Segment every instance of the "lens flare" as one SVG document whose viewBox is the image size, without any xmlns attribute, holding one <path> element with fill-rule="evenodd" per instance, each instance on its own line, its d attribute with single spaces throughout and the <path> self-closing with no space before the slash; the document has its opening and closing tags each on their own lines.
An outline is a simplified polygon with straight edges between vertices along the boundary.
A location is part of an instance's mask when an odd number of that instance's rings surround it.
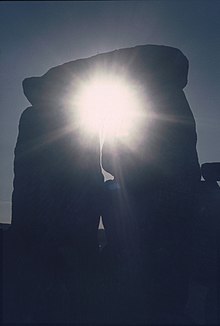
<svg viewBox="0 0 220 326">
<path fill-rule="evenodd" d="M 128 83 L 125 79 L 114 76 L 100 76 L 99 76 L 92 79 L 82 86 L 79 91 L 76 99 L 76 103 L 80 124 L 84 130 L 90 133 L 98 133 L 104 135 L 104 137 L 117 137 L 121 138 L 126 137 L 130 137 L 134 131 L 140 114 L 140 97 L 138 94 L 137 87 Z"/>
</svg>

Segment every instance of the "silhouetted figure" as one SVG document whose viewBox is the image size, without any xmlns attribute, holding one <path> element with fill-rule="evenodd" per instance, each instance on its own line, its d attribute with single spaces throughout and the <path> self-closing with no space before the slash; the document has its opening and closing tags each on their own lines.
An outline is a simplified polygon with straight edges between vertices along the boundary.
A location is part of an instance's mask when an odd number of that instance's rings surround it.
<svg viewBox="0 0 220 326">
<path fill-rule="evenodd" d="M 61 72 L 56 78 L 41 77 L 25 79 L 23 85 L 25 94 L 32 105 L 22 113 L 19 124 L 19 132 L 15 150 L 14 171 L 14 188 L 12 202 L 12 227 L 8 234 L 5 246 L 5 306 L 4 317 L 6 321 L 16 322 L 63 322 L 68 321 L 77 323 L 92 321 L 95 316 L 95 300 L 97 293 L 98 243 L 97 234 L 100 212 L 99 198 L 103 181 L 99 161 L 99 141 L 97 137 L 86 137 L 78 126 L 74 112 L 70 115 L 67 102 L 65 107 L 65 98 L 64 83 Z"/>
<path fill-rule="evenodd" d="M 145 322 L 148 313 L 144 316 L 145 307 L 149 304 L 153 322 L 166 322 L 166 315 L 175 320 L 175 315 L 182 314 L 188 295 L 188 289 L 191 266 L 191 254 L 193 213 L 195 191 L 200 181 L 200 169 L 197 156 L 196 145 L 197 138 L 194 118 L 183 91 L 187 82 L 188 60 L 178 49 L 162 46 L 147 45 L 128 49 L 119 50 L 114 56 L 114 60 L 121 62 L 123 57 L 125 62 L 123 68 L 128 70 L 133 79 L 141 85 L 143 100 L 143 109 L 147 114 L 143 118 L 132 148 L 116 139 L 114 143 L 106 142 L 103 149 L 103 167 L 114 176 L 121 189 L 118 193 L 118 201 L 123 208 L 123 214 L 117 205 L 107 206 L 103 218 L 109 244 L 116 241 L 114 234 L 118 231 L 125 242 L 121 245 L 125 250 L 131 247 L 131 241 L 135 244 L 137 252 L 141 251 L 142 261 L 140 265 L 139 275 L 144 289 L 139 293 L 142 297 L 142 311 L 137 309 L 137 316 L 142 315 Z M 110 222 L 112 216 L 116 216 L 114 220 L 120 219 L 121 227 Z M 129 239 L 124 235 L 122 225 L 126 225 L 126 232 L 130 234 Z M 113 198 L 110 190 L 106 198 Z M 136 304 L 134 299 L 133 306 L 136 310 Z M 132 222 L 130 222 L 130 213 L 132 217 Z M 133 265 L 136 259 L 134 254 Z"/>
<path fill-rule="evenodd" d="M 220 302 L 219 291 L 220 254 L 220 243 L 219 239 L 220 235 L 220 221 L 219 217 L 220 205 L 220 188 L 217 181 L 220 181 L 220 162 L 214 162 L 212 163 L 205 163 L 201 165 L 201 172 L 204 179 L 201 184 L 198 194 L 198 212 L 196 220 L 194 253 L 194 257 L 193 280 L 199 284 L 207 288 L 207 293 L 205 303 L 205 316 L 207 325 L 214 324 L 219 324 L 220 320 L 219 307 Z"/>
</svg>

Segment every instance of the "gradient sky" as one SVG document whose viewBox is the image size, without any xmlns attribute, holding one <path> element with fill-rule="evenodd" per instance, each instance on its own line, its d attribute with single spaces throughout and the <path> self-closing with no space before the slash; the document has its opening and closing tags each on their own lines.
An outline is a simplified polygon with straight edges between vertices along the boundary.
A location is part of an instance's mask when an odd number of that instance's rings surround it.
<svg viewBox="0 0 220 326">
<path fill-rule="evenodd" d="M 22 92 L 22 80 L 27 77 L 42 75 L 51 67 L 73 60 L 121 48 L 144 44 L 158 44 L 167 45 L 179 48 L 188 58 L 190 63 L 189 81 L 185 91 L 197 124 L 198 143 L 197 147 L 200 163 L 215 161 L 220 161 L 220 151 L 218 143 L 220 139 L 220 47 L 220 0 L 204 0 L 156 0 L 152 1 L 56 1 L 0 1 L 0 108 L 1 112 L 0 129 L 0 222 L 10 221 L 11 211 L 11 195 L 13 187 L 13 165 L 14 149 L 18 132 L 18 124 L 21 113 L 29 104 Z"/>
</svg>

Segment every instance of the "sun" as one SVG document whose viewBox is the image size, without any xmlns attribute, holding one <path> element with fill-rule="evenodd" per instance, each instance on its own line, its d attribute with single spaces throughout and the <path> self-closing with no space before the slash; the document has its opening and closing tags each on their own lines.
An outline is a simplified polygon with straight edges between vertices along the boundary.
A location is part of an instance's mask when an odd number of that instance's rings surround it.
<svg viewBox="0 0 220 326">
<path fill-rule="evenodd" d="M 92 78 L 81 86 L 77 94 L 75 102 L 77 107 L 78 117 L 81 126 L 85 132 L 92 133 L 97 133 L 102 136 L 110 138 L 119 137 L 119 138 L 130 137 L 133 133 L 140 115 L 140 110 L 141 106 L 140 101 L 140 96 L 138 93 L 136 85 L 129 83 L 126 79 L 113 75 L 100 75 L 101 74 Z"/>
</svg>

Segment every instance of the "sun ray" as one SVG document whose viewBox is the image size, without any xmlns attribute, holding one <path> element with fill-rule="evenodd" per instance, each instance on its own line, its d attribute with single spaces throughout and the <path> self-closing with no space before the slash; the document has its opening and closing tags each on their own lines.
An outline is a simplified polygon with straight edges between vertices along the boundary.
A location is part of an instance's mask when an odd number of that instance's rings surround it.
<svg viewBox="0 0 220 326">
<path fill-rule="evenodd" d="M 79 124 L 80 128 L 89 135 L 96 133 L 100 136 L 101 147 L 105 139 L 113 139 L 117 138 L 123 140 L 121 141 L 129 142 L 137 129 L 143 114 L 143 107 L 140 88 L 140 85 L 133 83 L 126 78 L 126 76 L 123 77 L 116 74 L 100 72 L 96 72 L 88 79 L 80 82 L 78 89 L 72 97 L 72 103 L 74 110 L 74 115 Z"/>
</svg>

